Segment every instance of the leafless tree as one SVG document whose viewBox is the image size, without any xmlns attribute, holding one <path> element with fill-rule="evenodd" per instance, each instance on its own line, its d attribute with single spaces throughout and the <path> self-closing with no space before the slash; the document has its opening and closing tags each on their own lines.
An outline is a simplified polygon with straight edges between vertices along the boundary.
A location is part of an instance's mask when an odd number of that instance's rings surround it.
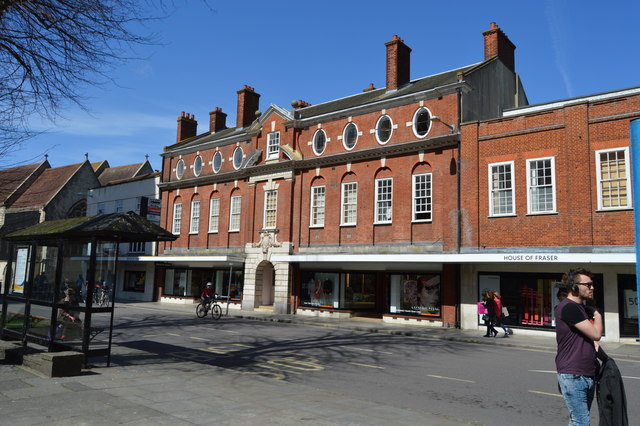
<svg viewBox="0 0 640 426">
<path fill-rule="evenodd" d="M 154 42 L 154 36 L 140 34 L 143 22 L 159 17 L 145 15 L 152 5 L 160 6 L 154 11 L 163 10 L 163 1 L 109 0 L 0 0 L 0 157 L 34 135 L 28 124 L 28 118 L 37 115 L 52 120 L 59 118 L 64 107 L 72 103 L 86 110 L 82 90 L 88 85 L 100 85 L 110 81 L 110 71 L 124 60 L 135 58 L 135 47 Z"/>
</svg>

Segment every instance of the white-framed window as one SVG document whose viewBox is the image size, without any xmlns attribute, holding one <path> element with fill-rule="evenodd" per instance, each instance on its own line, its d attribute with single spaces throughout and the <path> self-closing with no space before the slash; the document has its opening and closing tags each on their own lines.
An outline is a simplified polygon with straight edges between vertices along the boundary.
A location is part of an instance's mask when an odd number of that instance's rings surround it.
<svg viewBox="0 0 640 426">
<path fill-rule="evenodd" d="M 176 203 L 174 204 L 173 215 L 173 222 L 172 233 L 175 234 L 180 234 L 181 230 L 181 225 L 182 207 L 182 203 Z"/>
<path fill-rule="evenodd" d="M 105 214 L 106 212 L 106 207 L 105 203 L 98 203 L 97 210 L 97 214 L 100 215 Z"/>
<path fill-rule="evenodd" d="M 235 232 L 240 230 L 241 201 L 242 197 L 240 196 L 231 196 L 230 212 L 229 231 Z"/>
<path fill-rule="evenodd" d="M 324 152 L 326 145 L 326 134 L 324 130 L 322 129 L 318 129 L 315 133 L 313 139 L 313 150 L 316 155 L 320 155 Z"/>
<path fill-rule="evenodd" d="M 189 233 L 193 234 L 197 234 L 199 232 L 200 212 L 200 201 L 196 200 L 191 202 L 191 206 L 190 229 Z"/>
<path fill-rule="evenodd" d="M 348 150 L 352 150 L 355 146 L 357 142 L 358 136 L 358 129 L 355 123 L 349 122 L 345 127 L 343 133 L 343 143 L 344 147 Z"/>
<path fill-rule="evenodd" d="M 220 198 L 214 198 L 210 200 L 209 221 L 209 233 L 217 233 L 219 230 L 220 206 Z"/>
<path fill-rule="evenodd" d="M 381 224 L 386 223 L 392 223 L 392 178 L 381 178 L 375 180 L 375 223 Z"/>
<path fill-rule="evenodd" d="M 382 144 L 386 144 L 390 140 L 393 130 L 393 123 L 391 119 L 388 115 L 382 115 L 378 120 L 376 126 L 375 133 L 378 143 Z"/>
<path fill-rule="evenodd" d="M 115 211 L 116 213 L 120 213 L 124 211 L 123 202 L 123 200 L 116 200 L 115 205 Z"/>
<path fill-rule="evenodd" d="M 341 209 L 341 225 L 356 225 L 357 221 L 357 182 L 347 182 L 342 184 Z"/>
<path fill-rule="evenodd" d="M 280 131 L 275 131 L 277 132 L 272 132 L 267 134 L 267 159 L 277 159 L 279 155 L 280 135 Z"/>
<path fill-rule="evenodd" d="M 239 169 L 241 167 L 244 156 L 244 154 L 242 148 L 238 146 L 234 151 L 233 156 L 233 165 L 235 169 Z"/>
<path fill-rule="evenodd" d="M 184 161 L 181 159 L 177 162 L 175 172 L 177 179 L 182 179 L 183 175 L 184 177 L 185 166 Z"/>
<path fill-rule="evenodd" d="M 220 171 L 222 163 L 222 155 L 220 151 L 216 151 L 213 157 L 212 164 L 212 168 L 214 172 L 214 173 L 218 173 Z"/>
<path fill-rule="evenodd" d="M 144 253 L 145 251 L 145 242 L 130 242 L 129 245 L 129 253 Z"/>
<path fill-rule="evenodd" d="M 628 147 L 596 151 L 597 177 L 598 208 L 603 210 L 614 209 L 626 209 L 632 207 L 631 186 L 631 175 L 629 167 L 630 160 Z"/>
<path fill-rule="evenodd" d="M 196 177 L 200 175 L 202 171 L 203 163 L 202 157 L 199 155 L 197 155 L 194 161 L 193 167 L 194 171 L 194 174 Z"/>
<path fill-rule="evenodd" d="M 312 227 L 320 227 L 324 226 L 325 212 L 325 206 L 326 188 L 323 184 L 322 186 L 315 186 L 311 187 L 311 202 L 310 225 Z"/>
<path fill-rule="evenodd" d="M 277 190 L 269 190 L 265 192 L 264 209 L 264 229 L 271 229 L 276 228 L 277 199 Z"/>
<path fill-rule="evenodd" d="M 412 185 L 413 189 L 412 194 L 412 221 L 417 222 L 428 222 L 432 220 L 432 173 L 421 173 L 412 175 Z"/>
<path fill-rule="evenodd" d="M 528 214 L 551 213 L 556 212 L 555 183 L 555 157 L 549 157 L 545 158 L 527 159 L 527 176 L 528 198 Z"/>
<path fill-rule="evenodd" d="M 490 164 L 488 168 L 489 172 L 490 216 L 494 216 L 515 215 L 515 194 L 514 190 L 515 186 L 514 165 L 514 161 Z"/>
<path fill-rule="evenodd" d="M 429 110 L 425 107 L 420 107 L 415 113 L 413 119 L 413 125 L 412 125 L 414 133 L 417 137 L 422 138 L 428 134 L 431 127 L 431 114 Z"/>
</svg>

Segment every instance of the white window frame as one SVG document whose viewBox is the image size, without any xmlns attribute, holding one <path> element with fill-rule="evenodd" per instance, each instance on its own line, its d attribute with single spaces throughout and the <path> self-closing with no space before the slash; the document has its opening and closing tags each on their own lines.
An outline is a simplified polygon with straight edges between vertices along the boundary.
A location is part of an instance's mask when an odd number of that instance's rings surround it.
<svg viewBox="0 0 640 426">
<path fill-rule="evenodd" d="M 527 159 L 526 165 L 527 179 L 528 214 L 532 215 L 539 214 L 556 213 L 556 189 L 555 166 L 555 157 L 546 157 Z M 539 161 L 550 161 L 550 165 L 551 183 L 549 184 L 537 185 L 532 178 L 532 171 L 531 164 Z M 536 210 L 534 204 L 535 198 L 533 194 L 538 188 L 551 187 L 551 209 L 540 210 Z"/>
<path fill-rule="evenodd" d="M 312 141 L 312 148 L 315 155 L 319 156 L 323 154 L 323 153 L 326 149 L 328 140 L 327 137 L 326 132 L 322 129 L 318 129 L 314 134 Z M 324 137 L 324 143 L 323 147 L 321 151 L 318 151 L 316 145 L 316 139 L 321 133 Z"/>
<path fill-rule="evenodd" d="M 357 192 L 358 182 L 344 182 L 341 186 L 341 226 L 355 226 L 357 223 Z"/>
<path fill-rule="evenodd" d="M 267 134 L 267 160 L 278 159 L 279 155 L 280 135 L 280 131 L 276 131 Z"/>
<path fill-rule="evenodd" d="M 388 143 L 390 141 L 393 134 L 394 126 L 392 118 L 389 115 L 385 114 L 379 117 L 376 123 L 375 134 L 376 139 L 379 144 L 384 145 Z M 389 119 L 390 125 L 390 132 L 389 137 L 386 141 L 382 141 L 379 136 L 379 131 L 380 131 L 379 127 L 380 123 L 385 117 Z"/>
<path fill-rule="evenodd" d="M 609 149 L 599 150 L 595 152 L 596 157 L 597 175 L 597 187 L 598 209 L 601 210 L 624 210 L 633 208 L 632 190 L 631 181 L 631 161 L 629 147 L 621 147 Z M 602 177 L 602 164 L 600 160 L 601 154 L 607 154 L 613 152 L 623 152 L 624 156 L 626 176 L 624 179 L 626 187 L 626 191 L 627 205 L 613 206 L 614 207 L 604 205 L 603 192 L 603 182 L 606 182 Z M 609 179 L 612 181 L 617 179 Z"/>
<path fill-rule="evenodd" d="M 178 235 L 181 233 L 181 225 L 182 207 L 182 203 L 175 203 L 174 205 L 173 212 L 172 229 L 172 233 Z"/>
<path fill-rule="evenodd" d="M 233 167 L 237 170 L 241 167 L 244 160 L 244 154 L 243 150 L 239 145 L 233 152 L 232 159 Z M 236 159 L 238 158 L 237 154 L 239 151 L 241 155 L 240 159 L 239 164 L 236 163 Z"/>
<path fill-rule="evenodd" d="M 514 161 L 508 161 L 506 162 L 493 163 L 488 165 L 488 183 L 489 205 L 489 216 L 493 217 L 516 216 L 516 194 L 515 187 L 516 189 L 515 174 L 515 166 Z M 511 184 L 511 212 L 495 213 L 494 196 L 493 181 L 492 177 L 493 173 L 492 171 L 494 167 L 500 167 L 503 166 L 510 166 Z M 502 189 L 497 189 L 496 192 L 507 192 L 507 190 Z"/>
<path fill-rule="evenodd" d="M 343 130 L 343 132 L 342 139 L 344 148 L 349 151 L 353 150 L 357 144 L 359 137 L 359 131 L 358 126 L 352 121 L 346 124 Z M 348 147 L 347 144 L 347 132 L 350 127 L 353 127 L 355 130 L 355 139 L 353 145 L 354 146 Z"/>
<path fill-rule="evenodd" d="M 200 216 L 200 200 L 195 200 L 191 202 L 190 223 L 190 227 L 189 234 L 196 234 L 199 232 Z"/>
<path fill-rule="evenodd" d="M 185 164 L 183 160 L 181 158 L 176 164 L 175 173 L 178 180 L 182 179 L 183 175 L 184 177 L 185 168 Z"/>
<path fill-rule="evenodd" d="M 193 166 L 194 172 L 194 174 L 197 178 L 202 172 L 202 171 L 204 163 L 201 156 L 197 155 L 194 160 Z"/>
<path fill-rule="evenodd" d="M 144 253 L 146 248 L 146 243 L 144 242 L 130 242 L 129 244 L 129 248 L 128 252 L 131 253 Z"/>
<path fill-rule="evenodd" d="M 265 190 L 264 202 L 263 229 L 275 229 L 277 224 L 277 190 Z"/>
<path fill-rule="evenodd" d="M 208 233 L 215 233 L 219 232 L 220 207 L 220 198 L 210 198 L 209 221 L 209 228 Z"/>
<path fill-rule="evenodd" d="M 381 178 L 375 179 L 375 190 L 374 219 L 374 224 L 387 224 L 392 223 L 393 205 L 393 179 L 389 177 Z M 388 192 L 384 191 L 387 187 L 383 185 L 388 184 Z"/>
<path fill-rule="evenodd" d="M 419 138 L 425 138 L 429 134 L 432 127 L 431 119 L 433 115 L 430 110 L 426 107 L 422 106 L 416 110 L 413 117 L 412 122 L 412 128 L 415 136 Z M 426 111 L 429 115 L 429 119 L 428 128 L 424 135 L 420 135 L 417 130 L 417 121 L 418 117 L 422 111 Z"/>
<path fill-rule="evenodd" d="M 324 227 L 325 214 L 326 198 L 326 186 L 324 185 L 311 186 L 310 215 L 310 227 L 315 227 L 317 228 Z"/>
<path fill-rule="evenodd" d="M 232 196 L 230 200 L 230 211 L 229 228 L 229 232 L 236 232 L 240 231 L 241 211 L 241 204 L 242 196 Z"/>
<path fill-rule="evenodd" d="M 214 154 L 212 161 L 212 169 L 214 173 L 218 173 L 220 170 L 222 166 L 223 158 L 222 159 L 222 154 L 220 151 L 216 151 Z M 216 159 L 219 159 L 220 164 L 219 164 L 217 170 L 216 167 Z"/>
<path fill-rule="evenodd" d="M 412 222 L 421 223 L 433 222 L 433 176 L 431 172 L 426 172 L 424 173 L 417 173 L 412 175 Z M 423 190 L 417 187 L 418 183 L 422 184 L 422 182 L 418 182 L 418 178 L 422 178 L 426 178 L 425 183 L 428 187 L 426 189 L 426 194 L 424 195 L 417 196 L 418 189 Z M 418 207 L 424 204 L 417 201 L 424 199 L 426 208 L 422 211 L 417 211 Z M 427 214 L 428 212 L 429 218 L 418 218 L 418 214 Z"/>
</svg>

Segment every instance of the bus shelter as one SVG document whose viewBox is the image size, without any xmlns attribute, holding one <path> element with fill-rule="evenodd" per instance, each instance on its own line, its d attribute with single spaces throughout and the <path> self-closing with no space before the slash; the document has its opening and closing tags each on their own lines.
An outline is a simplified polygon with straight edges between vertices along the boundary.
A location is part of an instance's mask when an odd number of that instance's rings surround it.
<svg viewBox="0 0 640 426">
<path fill-rule="evenodd" d="M 37 345 L 53 352 L 73 350 L 84 353 L 85 366 L 91 357 L 106 357 L 108 366 L 110 362 L 118 261 L 119 243 L 135 242 L 174 241 L 176 236 L 133 212 L 46 221 L 10 234 L 4 237 L 10 246 L 8 263 L 5 274 L 0 335 L 2 340 L 19 340 L 24 348 Z"/>
</svg>

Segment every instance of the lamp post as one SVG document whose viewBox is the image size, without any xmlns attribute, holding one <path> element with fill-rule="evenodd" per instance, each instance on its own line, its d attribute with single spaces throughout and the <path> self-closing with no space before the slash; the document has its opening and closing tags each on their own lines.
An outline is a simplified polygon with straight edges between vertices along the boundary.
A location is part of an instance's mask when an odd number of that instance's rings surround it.
<svg viewBox="0 0 640 426">
<path fill-rule="evenodd" d="M 447 123 L 443 121 L 442 120 L 439 116 L 431 116 L 430 119 L 430 121 L 435 122 L 439 122 L 448 127 L 451 131 L 451 133 L 454 133 L 455 131 L 455 126 Z"/>
<path fill-rule="evenodd" d="M 640 119 L 631 120 L 630 127 L 630 132 L 632 183 L 632 195 L 636 201 L 640 194 Z M 634 232 L 635 242 L 636 264 L 636 297 L 635 301 L 639 319 L 640 319 L 640 306 L 637 301 L 637 296 L 640 291 L 640 269 L 639 252 L 638 248 L 640 243 L 640 209 L 634 206 Z M 635 341 L 640 341 L 640 321 L 638 321 L 638 337 Z"/>
</svg>

